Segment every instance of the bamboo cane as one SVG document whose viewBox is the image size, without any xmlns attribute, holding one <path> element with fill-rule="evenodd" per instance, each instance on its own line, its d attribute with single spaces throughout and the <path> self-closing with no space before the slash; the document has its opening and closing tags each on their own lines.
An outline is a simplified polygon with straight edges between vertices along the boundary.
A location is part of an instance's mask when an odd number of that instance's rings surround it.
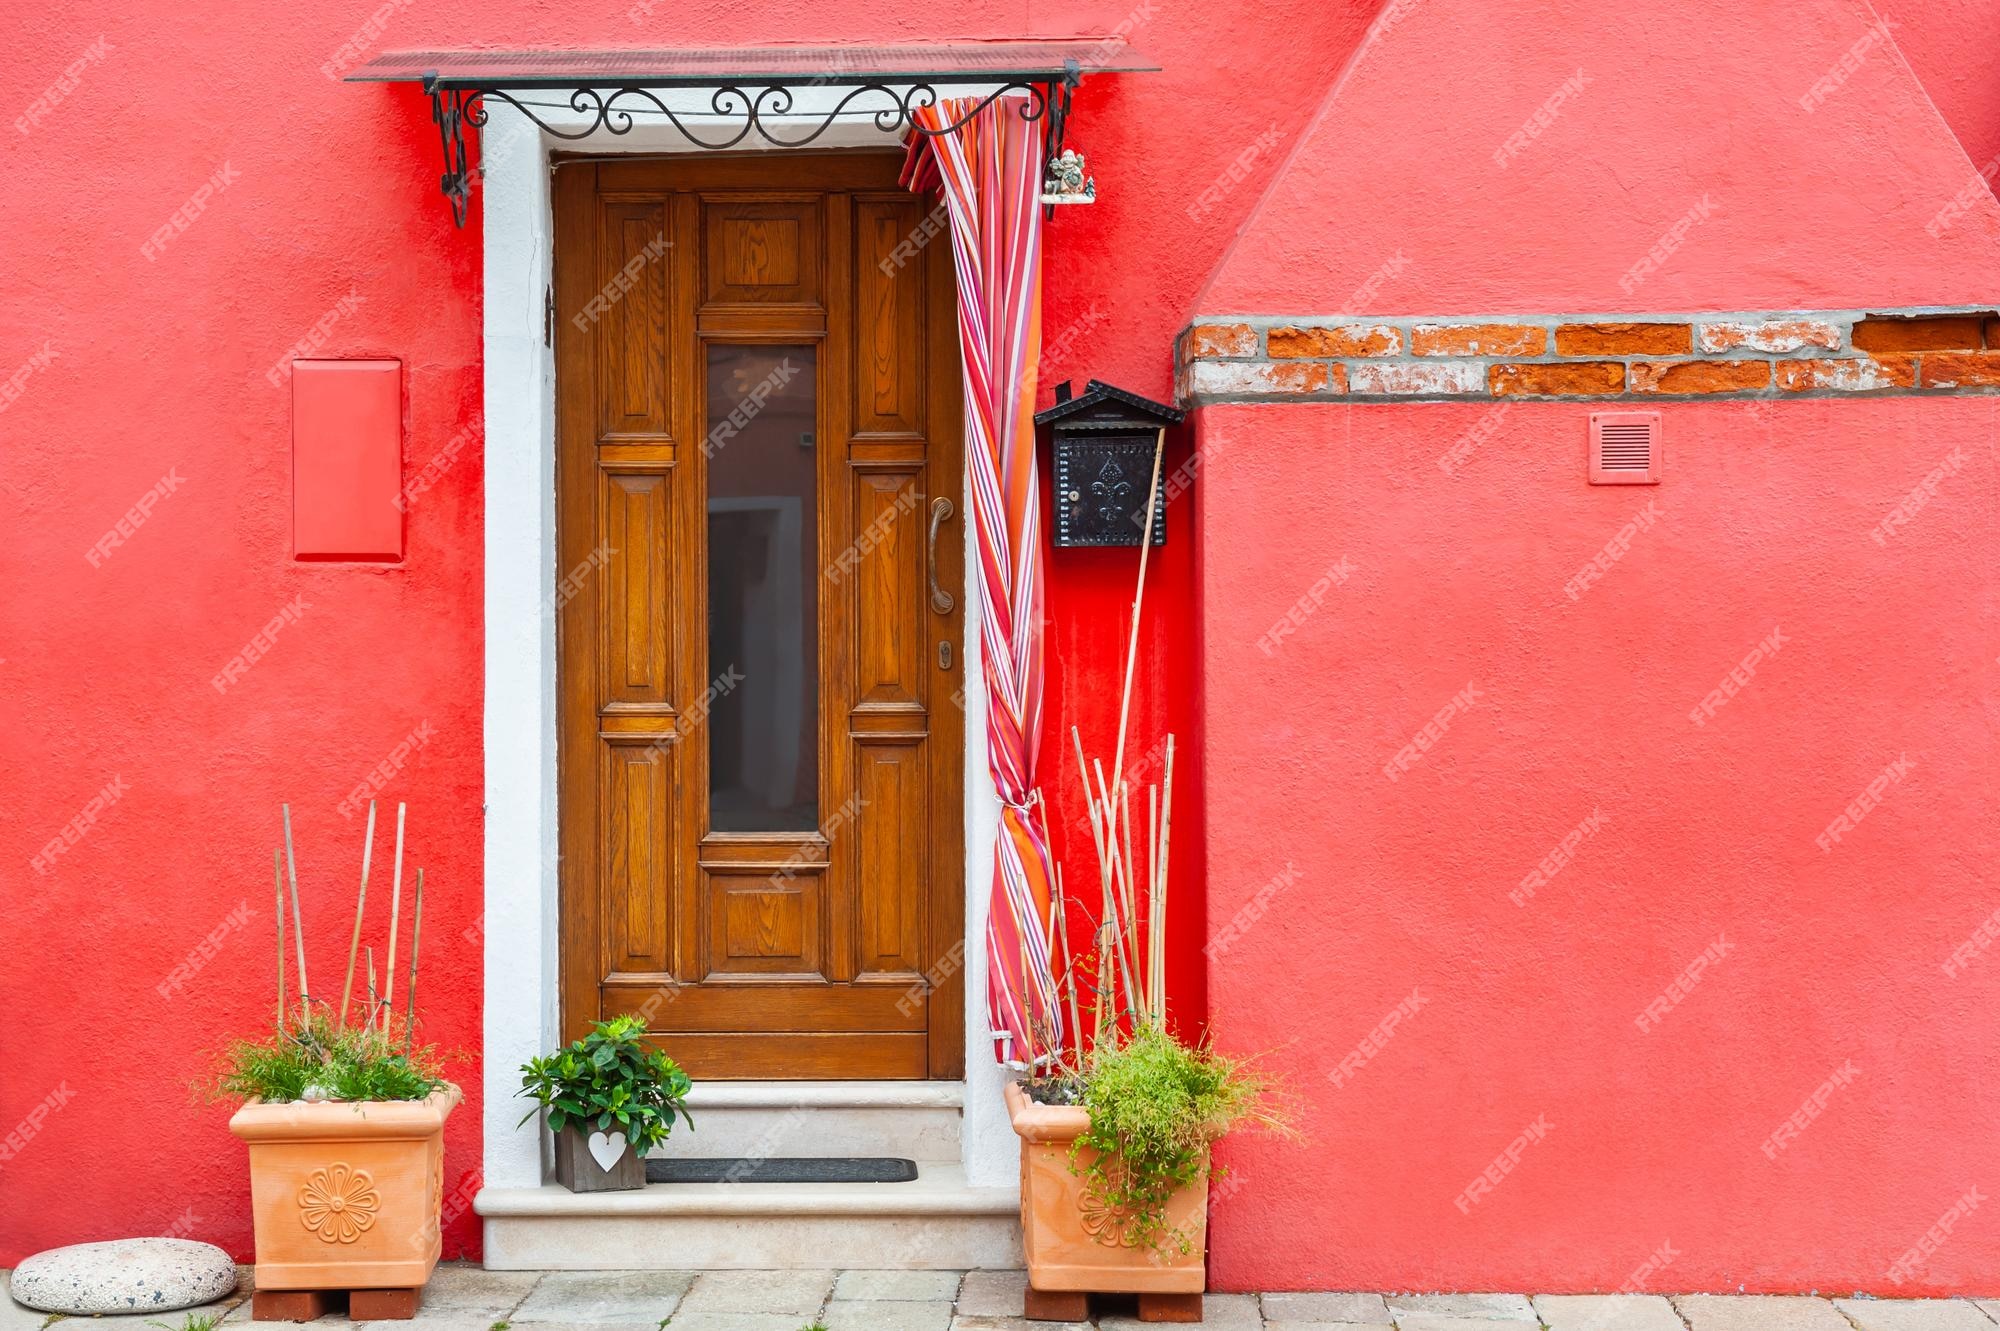
<svg viewBox="0 0 2000 1331">
<path fill-rule="evenodd" d="M 415 1029 L 417 1009 L 415 1003 L 423 898 L 424 871 L 419 867 L 416 872 L 415 893 L 413 909 L 413 933 L 406 988 L 406 1014 L 405 1057 L 409 1054 L 411 1040 Z"/>
<path fill-rule="evenodd" d="M 1160 924 L 1160 786 L 1149 784 L 1146 788 L 1146 1005 L 1151 1008 L 1155 1019 L 1162 1017 L 1162 996 L 1160 992 Z"/>
<path fill-rule="evenodd" d="M 1125 923 L 1129 938 L 1129 945 L 1134 962 L 1132 988 L 1129 996 L 1132 1002 L 1135 1023 L 1146 1018 L 1147 991 L 1144 974 L 1139 969 L 1140 950 L 1137 914 L 1137 885 L 1133 877 L 1134 872 L 1131 844 L 1131 813 L 1128 787 L 1119 786 L 1120 805 L 1119 812 L 1124 861 L 1124 873 L 1121 880 L 1125 896 L 1126 918 Z"/>
<path fill-rule="evenodd" d="M 306 966 L 303 931 L 297 882 L 293 837 L 288 804 L 282 805 L 285 841 L 285 855 L 290 887 L 294 943 L 298 972 L 298 986 L 302 1007 L 310 1004 L 310 989 Z"/>
<path fill-rule="evenodd" d="M 1109 849 L 1104 870 L 1108 920 L 1114 931 L 1115 952 L 1124 986 L 1125 1007 L 1119 1008 L 1114 984 L 1113 1005 L 1114 1013 L 1130 1013 L 1136 996 L 1135 979 L 1136 959 L 1133 954 L 1134 937 L 1130 930 L 1129 913 L 1121 872 L 1116 809 L 1105 786 L 1101 763 L 1095 763 L 1098 807 L 1106 828 L 1104 840 Z"/>
<path fill-rule="evenodd" d="M 374 1033 L 378 1009 L 377 1000 L 377 980 L 371 945 L 366 948 L 367 1001 L 368 1005 L 364 1029 L 369 1035 Z"/>
<path fill-rule="evenodd" d="M 1038 1064 L 1036 1056 L 1034 1003 L 1031 997 L 1029 951 L 1025 931 L 1018 931 L 1017 936 L 1017 948 L 1019 956 L 1019 993 L 1023 1011 L 1023 1032 L 1024 1050 L 1029 1077 L 1033 1077 Z"/>
<path fill-rule="evenodd" d="M 1152 475 L 1146 497 L 1145 515 L 1137 582 L 1133 604 L 1113 772 L 1113 789 L 1122 782 L 1124 755 L 1136 658 L 1138 630 L 1155 514 L 1156 497 L 1163 460 L 1165 430 L 1162 426 L 1156 433 L 1156 445 Z"/>
<path fill-rule="evenodd" d="M 386 962 L 383 980 L 382 1011 L 382 1028 L 387 1031 L 389 1019 L 393 1011 L 393 980 L 395 975 L 397 939 L 399 930 L 400 886 L 403 862 L 406 803 L 399 802 L 398 808 L 392 889 L 391 917 Z"/>
<path fill-rule="evenodd" d="M 1164 1016 L 1165 978 L 1164 974 L 1165 942 L 1170 861 L 1170 843 L 1175 750 L 1174 736 L 1168 734 L 1161 797 L 1162 812 L 1158 856 L 1157 905 L 1160 939 L 1159 944 L 1162 966 L 1157 981 L 1161 1007 Z"/>
<path fill-rule="evenodd" d="M 344 1032 L 358 955 L 372 851 L 372 841 L 376 818 L 376 804 L 372 799 L 370 805 L 354 928 L 351 937 L 350 948 L 337 1023 L 337 1033 Z"/>
<path fill-rule="evenodd" d="M 282 1040 L 285 1032 L 286 986 L 284 882 L 281 849 L 274 847 L 273 855 L 274 871 L 274 890 L 277 960 L 277 1033 Z"/>
<path fill-rule="evenodd" d="M 1093 1051 L 1103 1037 L 1109 1004 L 1115 1004 L 1116 968 L 1111 949 L 1113 922 L 1116 917 L 1115 903 L 1109 881 L 1109 860 L 1095 796 L 1091 787 L 1091 768 L 1082 751 L 1079 729 L 1073 725 L 1072 732 L 1099 869 L 1102 911 L 1096 934 L 1098 957 L 1096 973 L 1093 1030 Z"/>
<path fill-rule="evenodd" d="M 1077 993 L 1075 960 L 1069 949 L 1067 922 L 1067 903 L 1061 865 L 1056 865 L 1056 895 L 1055 918 L 1059 941 L 1058 946 L 1065 963 L 1065 990 L 1067 995 L 1072 1035 L 1077 1049 L 1079 1064 L 1085 1047 Z"/>
</svg>

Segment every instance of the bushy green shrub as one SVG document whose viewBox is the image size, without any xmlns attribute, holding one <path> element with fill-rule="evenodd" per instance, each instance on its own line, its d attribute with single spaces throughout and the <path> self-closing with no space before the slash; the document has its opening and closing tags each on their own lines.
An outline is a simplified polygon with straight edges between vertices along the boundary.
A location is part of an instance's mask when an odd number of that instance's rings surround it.
<svg viewBox="0 0 2000 1331">
<path fill-rule="evenodd" d="M 1143 1026 L 1124 1041 L 1097 1054 L 1085 1075 L 1082 1102 L 1090 1115 L 1090 1128 L 1072 1147 L 1072 1165 L 1115 1218 L 1125 1242 L 1165 1253 L 1189 1251 L 1190 1238 L 1167 1227 L 1165 1206 L 1175 1191 L 1197 1181 L 1210 1170 L 1209 1147 L 1219 1136 L 1248 1121 L 1282 1127 L 1281 1119 L 1266 1105 L 1266 1083 L 1243 1063 L 1202 1047 L 1190 1047 L 1157 1027 Z"/>
<path fill-rule="evenodd" d="M 388 1029 L 338 1028 L 331 1014 L 321 1009 L 302 1009 L 289 1017 L 284 1033 L 236 1040 L 221 1053 L 214 1079 L 205 1089 L 216 1098 L 241 1101 L 255 1098 L 274 1103 L 305 1099 L 309 1088 L 317 1088 L 317 1099 L 362 1102 L 424 1099 L 444 1085 L 441 1055 L 431 1046 L 406 1047 L 400 1021 Z"/>
<path fill-rule="evenodd" d="M 644 1023 L 638 1017 L 626 1016 L 598 1023 L 592 1032 L 565 1048 L 522 1065 L 522 1093 L 547 1109 L 550 1130 L 559 1133 L 571 1123 L 597 1132 L 623 1131 L 629 1144 L 640 1154 L 668 1139 L 677 1115 L 694 1125 L 684 1103 L 692 1080 L 670 1057 L 643 1044 Z M 524 1124 L 536 1111 L 531 1109 L 521 1120 Z"/>
</svg>

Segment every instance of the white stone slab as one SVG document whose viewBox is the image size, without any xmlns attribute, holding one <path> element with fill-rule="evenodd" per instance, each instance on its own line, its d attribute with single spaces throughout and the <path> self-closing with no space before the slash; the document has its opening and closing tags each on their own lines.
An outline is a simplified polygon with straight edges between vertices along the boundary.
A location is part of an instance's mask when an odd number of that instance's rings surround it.
<svg viewBox="0 0 2000 1331">
<path fill-rule="evenodd" d="M 513 1322 L 589 1325 L 647 1322 L 657 1327 L 663 1319 L 675 1315 L 697 1277 L 688 1271 L 561 1271 L 547 1273 L 507 1319 Z"/>
<path fill-rule="evenodd" d="M 1663 1295 L 1621 1295 L 1535 1295 L 1532 1300 L 1534 1307 L 1550 1331 L 1685 1331 L 1685 1325 Z"/>
<path fill-rule="evenodd" d="M 217 1246 L 192 1240 L 152 1237 L 89 1243 L 47 1250 L 23 1260 L 13 1273 L 9 1288 L 12 1299 L 31 1308 L 71 1315 L 156 1314 L 215 1302 L 235 1291 L 238 1271 L 228 1254 Z"/>
<path fill-rule="evenodd" d="M 1462 1294 L 1412 1294 L 1387 1296 L 1386 1301 L 1397 1321 L 1401 1322 L 1406 1314 L 1424 1315 L 1452 1318 L 1524 1322 L 1532 1325 L 1538 1320 L 1527 1295 L 1508 1293 L 1466 1293 Z"/>
<path fill-rule="evenodd" d="M 947 1301 L 882 1301 L 849 1300 L 830 1303 L 819 1319 L 829 1331 L 947 1331 L 952 1319 L 952 1304 Z"/>
<path fill-rule="evenodd" d="M 1862 1331 L 1994 1331 L 1994 1325 L 1984 1312 L 1967 1300 L 1891 1300 L 1839 1299 L 1834 1304 Z"/>
<path fill-rule="evenodd" d="M 1804 1296 L 1752 1296 L 1684 1295 L 1672 1300 L 1692 1331 L 1853 1331 L 1852 1325 L 1828 1300 Z"/>
<path fill-rule="evenodd" d="M 850 1270 L 839 1273 L 832 1296 L 835 1301 L 940 1301 L 950 1304 L 956 1297 L 964 1273 L 955 1271 L 866 1270 Z"/>
<path fill-rule="evenodd" d="M 1290 1331 L 1289 1323 L 1343 1323 L 1367 1325 L 1387 1325 L 1392 1321 L 1383 1295 L 1376 1293 L 1348 1292 L 1274 1292 L 1261 1295 L 1262 1310 L 1265 1319 Z"/>
</svg>

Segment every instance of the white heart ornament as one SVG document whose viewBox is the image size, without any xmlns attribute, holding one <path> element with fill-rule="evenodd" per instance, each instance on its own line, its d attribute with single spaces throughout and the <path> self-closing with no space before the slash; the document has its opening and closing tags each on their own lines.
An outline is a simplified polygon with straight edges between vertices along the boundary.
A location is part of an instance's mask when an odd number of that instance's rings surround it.
<svg viewBox="0 0 2000 1331">
<path fill-rule="evenodd" d="M 627 1140 L 623 1131 L 614 1133 L 592 1132 L 587 1140 L 588 1151 L 603 1172 L 609 1173 L 624 1155 L 627 1148 Z"/>
</svg>

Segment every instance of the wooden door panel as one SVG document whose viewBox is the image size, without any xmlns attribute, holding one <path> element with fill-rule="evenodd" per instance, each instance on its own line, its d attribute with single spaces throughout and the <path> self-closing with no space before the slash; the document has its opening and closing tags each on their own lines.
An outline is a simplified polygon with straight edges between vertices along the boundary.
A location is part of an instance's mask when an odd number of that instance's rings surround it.
<svg viewBox="0 0 2000 1331">
<path fill-rule="evenodd" d="M 820 948 L 822 883 L 820 872 L 720 872 L 708 870 L 704 872 L 708 895 L 709 953 L 703 980 L 764 975 L 818 980 L 823 961 Z"/>
<path fill-rule="evenodd" d="M 663 468 L 640 469 L 629 464 L 601 466 L 601 542 L 584 562 L 600 561 L 610 613 L 603 621 L 601 713 L 667 713 L 672 703 L 673 636 L 670 626 L 670 577 L 676 561 L 671 507 L 671 473 Z M 588 570 L 566 574 L 566 579 L 589 576 Z"/>
<path fill-rule="evenodd" d="M 596 265 L 603 278 L 566 316 L 579 335 L 597 334 L 590 339 L 601 360 L 597 382 L 601 387 L 600 430 L 603 437 L 664 437 L 670 432 L 669 401 L 677 386 L 671 383 L 666 343 L 671 297 L 672 265 L 663 261 L 670 243 L 666 210 L 662 203 L 605 203 L 601 215 L 601 257 Z"/>
<path fill-rule="evenodd" d="M 861 895 L 858 940 L 859 974 L 872 979 L 899 978 L 915 983 L 923 971 L 923 886 L 931 872 L 920 847 L 912 850 L 901 845 L 908 829 L 925 824 L 929 779 L 922 745 L 893 740 L 870 739 L 857 742 L 855 754 L 858 815 L 855 838 L 861 863 L 871 866 L 869 888 Z"/>
<path fill-rule="evenodd" d="M 707 240 L 705 298 L 709 304 L 813 304 L 820 301 L 820 201 L 809 198 L 750 202 L 704 201 L 702 223 Z"/>
<path fill-rule="evenodd" d="M 852 577 L 836 579 L 837 568 L 828 577 L 850 594 L 854 626 L 849 640 L 854 651 L 857 708 L 905 710 L 917 704 L 927 663 L 923 659 L 927 610 L 922 588 L 926 572 L 926 516 L 922 493 L 923 477 L 915 471 L 856 470 L 853 485 L 855 501 L 854 529 L 862 534 L 856 545 L 867 545 L 866 556 L 856 559 Z"/>
<path fill-rule="evenodd" d="M 605 896 L 616 907 L 604 918 L 608 972 L 666 972 L 670 967 L 671 862 L 674 833 L 671 792 L 673 748 L 652 743 L 604 742 L 602 805 L 605 816 L 602 855 Z"/>
<path fill-rule="evenodd" d="M 572 1037 L 600 1018 L 631 1012 L 698 1078 L 899 1078 L 960 1076 L 963 1056 L 962 711 L 932 703 L 958 694 L 961 610 L 938 615 L 928 599 L 932 574 L 962 602 L 962 528 L 955 519 L 928 548 L 929 497 L 962 494 L 960 395 L 948 241 L 910 254 L 904 242 L 926 222 L 925 202 L 895 189 L 896 155 L 839 153 L 561 164 L 556 173 L 556 277 L 559 774 L 563 1024 Z M 783 666 L 780 632 L 807 624 L 813 695 L 775 691 L 747 672 Z M 802 769 L 770 744 L 804 725 L 750 712 L 747 698 L 817 697 Z M 801 357 L 803 377 L 760 386 L 736 381 Z M 811 496 L 787 539 L 783 504 Z"/>
<path fill-rule="evenodd" d="M 772 982 L 716 984 L 666 984 L 660 979 L 636 973 L 605 982 L 604 1015 L 641 1014 L 654 1023 L 671 1007 L 671 1020 L 674 1030 L 712 1034 L 737 1033 L 760 1018 L 765 994 L 782 993 L 789 1013 L 805 1029 L 833 1033 L 911 1033 L 923 1030 L 922 1007 L 907 1001 L 907 986 L 896 983 L 845 986 L 823 985 L 807 988 Z"/>
<path fill-rule="evenodd" d="M 854 434 L 858 437 L 921 438 L 923 405 L 922 265 L 905 258 L 904 242 L 919 232 L 925 215 L 922 203 L 905 195 L 896 199 L 861 198 L 854 204 L 855 280 Z"/>
</svg>

